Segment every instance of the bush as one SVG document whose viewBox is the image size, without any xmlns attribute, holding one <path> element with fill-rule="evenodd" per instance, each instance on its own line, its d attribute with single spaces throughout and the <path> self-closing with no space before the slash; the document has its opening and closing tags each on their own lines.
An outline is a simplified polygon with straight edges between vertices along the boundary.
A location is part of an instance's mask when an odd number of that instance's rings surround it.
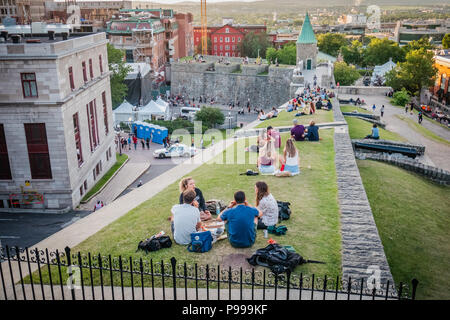
<svg viewBox="0 0 450 320">
<path fill-rule="evenodd" d="M 202 121 L 202 125 L 207 127 L 208 128 L 214 128 L 216 124 L 220 125 L 224 123 L 225 118 L 222 112 L 219 108 L 207 107 L 202 107 L 201 110 L 196 113 L 195 120 L 198 121 Z"/>
<path fill-rule="evenodd" d="M 410 97 L 408 93 L 405 88 L 401 88 L 403 89 L 400 91 L 398 91 L 393 94 L 393 98 L 391 99 L 391 103 L 398 106 L 405 106 L 410 101 Z"/>
<path fill-rule="evenodd" d="M 356 80 L 360 78 L 360 74 L 359 73 L 354 66 L 350 66 L 346 64 L 348 63 L 342 62 L 336 62 L 334 66 L 334 72 L 335 82 L 340 84 L 338 85 L 343 86 L 348 86 L 353 84 Z"/>
</svg>

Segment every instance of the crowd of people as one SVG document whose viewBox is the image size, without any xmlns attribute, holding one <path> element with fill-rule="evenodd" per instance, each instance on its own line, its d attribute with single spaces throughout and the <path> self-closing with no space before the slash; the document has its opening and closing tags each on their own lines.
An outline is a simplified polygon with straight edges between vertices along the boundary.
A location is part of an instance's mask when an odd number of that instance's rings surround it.
<svg viewBox="0 0 450 320">
<path fill-rule="evenodd" d="M 330 99 L 334 96 L 334 94 L 325 89 L 323 89 L 318 86 L 315 86 L 311 89 L 309 86 L 304 89 L 302 93 L 296 96 L 294 99 L 290 100 L 286 110 L 287 112 L 291 112 L 296 111 L 296 116 L 315 114 L 316 110 L 322 109 L 325 110 L 332 110 L 333 107 Z"/>
<path fill-rule="evenodd" d="M 227 237 L 230 243 L 233 247 L 240 248 L 250 247 L 255 243 L 257 229 L 266 229 L 271 226 L 275 226 L 278 221 L 278 204 L 274 197 L 270 192 L 267 183 L 263 181 L 257 181 L 254 186 L 255 194 L 255 206 L 250 205 L 243 190 L 234 192 L 234 198 L 223 211 L 219 213 L 215 221 L 226 223 Z M 194 233 L 204 231 L 206 223 L 212 220 L 211 213 L 206 209 L 204 197 L 200 189 L 196 187 L 194 179 L 190 177 L 181 180 L 179 185 L 181 193 L 179 199 L 179 204 L 174 205 L 171 210 L 170 220 L 173 237 L 176 243 L 182 245 L 188 245 L 191 241 L 191 234 Z"/>
</svg>

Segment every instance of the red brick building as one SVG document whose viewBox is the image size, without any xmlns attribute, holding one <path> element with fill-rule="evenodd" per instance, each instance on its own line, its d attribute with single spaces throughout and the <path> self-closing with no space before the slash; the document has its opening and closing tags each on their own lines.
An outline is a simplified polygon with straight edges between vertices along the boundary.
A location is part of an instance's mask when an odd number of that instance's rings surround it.
<svg viewBox="0 0 450 320">
<path fill-rule="evenodd" d="M 240 57 L 239 45 L 247 34 L 251 32 L 256 34 L 261 33 L 266 33 L 267 29 L 265 25 L 234 25 L 228 19 L 227 23 L 221 26 L 211 26 L 207 28 L 208 45 L 208 54 L 218 56 Z M 194 46 L 197 54 L 199 52 L 198 49 L 201 45 L 201 26 L 194 26 Z"/>
</svg>

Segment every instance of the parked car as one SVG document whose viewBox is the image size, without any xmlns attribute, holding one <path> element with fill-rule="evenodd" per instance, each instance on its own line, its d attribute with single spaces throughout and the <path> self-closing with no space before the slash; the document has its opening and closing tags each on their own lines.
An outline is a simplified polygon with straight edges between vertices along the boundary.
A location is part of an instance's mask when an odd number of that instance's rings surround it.
<svg viewBox="0 0 450 320">
<path fill-rule="evenodd" d="M 163 158 L 182 157 L 191 157 L 197 154 L 198 150 L 194 147 L 189 147 L 183 144 L 176 144 L 166 148 L 158 149 L 153 152 L 153 156 L 156 158 L 165 159 Z"/>
</svg>

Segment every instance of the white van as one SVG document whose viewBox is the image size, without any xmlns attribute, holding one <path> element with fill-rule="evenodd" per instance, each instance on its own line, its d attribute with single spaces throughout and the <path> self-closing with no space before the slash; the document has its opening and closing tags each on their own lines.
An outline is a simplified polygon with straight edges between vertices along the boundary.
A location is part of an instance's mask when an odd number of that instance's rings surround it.
<svg viewBox="0 0 450 320">
<path fill-rule="evenodd" d="M 190 120 L 193 120 L 195 117 L 196 112 L 200 111 L 201 109 L 202 108 L 186 107 L 182 107 L 180 110 L 181 117 L 186 117 Z"/>
</svg>

